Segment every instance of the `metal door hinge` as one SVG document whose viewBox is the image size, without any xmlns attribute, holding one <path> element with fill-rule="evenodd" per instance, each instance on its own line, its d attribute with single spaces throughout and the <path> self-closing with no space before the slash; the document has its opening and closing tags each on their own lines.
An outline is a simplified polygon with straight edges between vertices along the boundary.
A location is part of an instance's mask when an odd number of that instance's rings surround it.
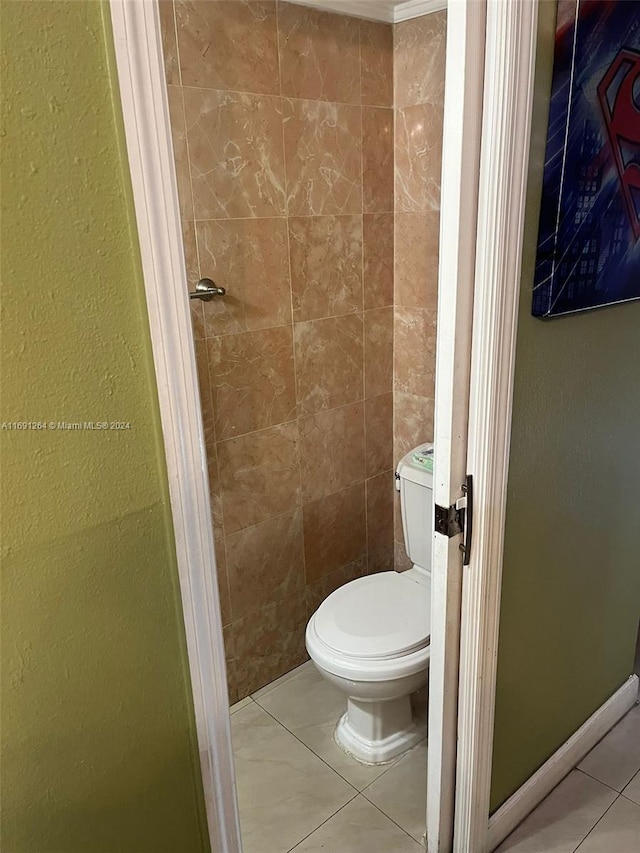
<svg viewBox="0 0 640 853">
<path fill-rule="evenodd" d="M 469 565 L 471 550 L 473 511 L 473 480 L 472 475 L 467 475 L 465 482 L 461 487 L 463 494 L 452 506 L 445 507 L 435 504 L 435 531 L 450 538 L 460 534 L 464 532 L 464 543 L 459 546 L 464 555 L 463 565 Z"/>
</svg>

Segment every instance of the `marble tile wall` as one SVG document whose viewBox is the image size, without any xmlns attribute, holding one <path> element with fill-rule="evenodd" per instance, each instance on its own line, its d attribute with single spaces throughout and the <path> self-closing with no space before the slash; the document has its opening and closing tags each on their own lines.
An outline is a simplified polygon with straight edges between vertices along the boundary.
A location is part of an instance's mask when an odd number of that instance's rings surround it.
<svg viewBox="0 0 640 853">
<path fill-rule="evenodd" d="M 224 299 L 191 305 L 212 495 L 212 509 L 231 700 L 237 701 L 305 660 L 304 631 L 308 616 L 331 591 L 356 576 L 393 567 L 394 112 L 393 107 L 393 28 L 273 0 L 161 0 L 160 7 L 170 109 L 189 286 L 205 275 L 228 290 Z M 402 377 L 409 397 L 425 390 L 408 366 Z M 406 176 L 408 204 L 419 194 L 421 172 Z M 418 337 L 420 329 L 408 321 L 405 338 Z"/>
<path fill-rule="evenodd" d="M 394 418 L 394 466 L 408 450 L 419 444 L 433 439 L 437 300 L 438 252 L 446 32 L 446 10 L 394 25 L 395 188 L 394 342 L 393 398 Z M 400 571 L 411 567 L 404 548 L 399 499 L 396 495 L 394 510 L 395 566 Z"/>
</svg>

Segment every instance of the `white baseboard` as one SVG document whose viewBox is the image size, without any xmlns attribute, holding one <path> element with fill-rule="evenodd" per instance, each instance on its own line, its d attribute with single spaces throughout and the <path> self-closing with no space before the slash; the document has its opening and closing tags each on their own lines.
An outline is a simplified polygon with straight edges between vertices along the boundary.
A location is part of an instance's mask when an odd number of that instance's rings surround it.
<svg viewBox="0 0 640 853">
<path fill-rule="evenodd" d="M 505 802 L 489 820 L 487 851 L 493 851 L 580 761 L 595 745 L 631 708 L 638 700 L 639 679 L 637 675 L 632 675 L 619 690 L 610 697 L 547 761 L 522 787 Z"/>
</svg>

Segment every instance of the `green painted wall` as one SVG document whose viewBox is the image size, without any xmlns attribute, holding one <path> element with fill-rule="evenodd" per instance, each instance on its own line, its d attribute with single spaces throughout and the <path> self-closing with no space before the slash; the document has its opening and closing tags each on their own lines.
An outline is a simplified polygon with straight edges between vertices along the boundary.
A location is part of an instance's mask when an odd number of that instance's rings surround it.
<svg viewBox="0 0 640 853">
<path fill-rule="evenodd" d="M 499 645 L 491 811 L 504 802 L 632 673 L 640 607 L 640 396 L 638 378 L 640 343 L 640 302 L 547 321 L 531 318 L 530 307 L 552 70 L 555 3 L 541 3 L 539 44 L 517 352 Z"/>
<path fill-rule="evenodd" d="M 131 422 L 124 431 L 0 430 L 2 473 L 2 850 L 13 853 L 186 852 L 207 850 L 202 794 L 149 337 L 121 126 L 107 6 L 93 0 L 2 2 L 2 348 L 1 421 Z"/>
</svg>

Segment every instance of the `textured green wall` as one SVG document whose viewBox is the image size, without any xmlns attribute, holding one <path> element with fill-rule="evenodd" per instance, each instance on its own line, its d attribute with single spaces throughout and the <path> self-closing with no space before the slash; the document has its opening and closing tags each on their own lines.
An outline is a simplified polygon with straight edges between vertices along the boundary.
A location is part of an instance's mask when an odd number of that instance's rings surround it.
<svg viewBox="0 0 640 853">
<path fill-rule="evenodd" d="M 97 1 L 2 2 L 2 376 L 1 421 L 129 421 L 131 429 L 120 431 L 2 430 L 2 850 L 12 853 L 115 853 L 119 851 L 189 853 L 208 849 L 198 759 L 149 338 L 119 112 L 107 7 Z"/>
<path fill-rule="evenodd" d="M 555 3 L 541 3 L 539 43 L 518 336 L 499 645 L 491 810 L 503 803 L 632 673 L 640 607 L 640 394 L 637 375 L 640 353 L 640 302 L 547 321 L 531 318 L 530 307 L 552 70 Z"/>
</svg>

